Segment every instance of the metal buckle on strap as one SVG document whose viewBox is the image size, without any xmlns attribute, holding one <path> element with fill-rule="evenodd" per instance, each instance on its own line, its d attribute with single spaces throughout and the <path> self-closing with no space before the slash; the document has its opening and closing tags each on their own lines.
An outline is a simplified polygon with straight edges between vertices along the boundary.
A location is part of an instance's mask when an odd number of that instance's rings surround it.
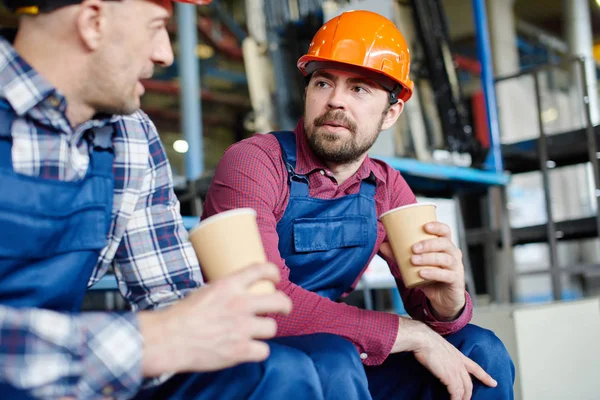
<svg viewBox="0 0 600 400">
<path fill-rule="evenodd" d="M 90 136 L 93 143 L 94 149 L 113 151 L 113 135 L 114 129 L 112 125 L 107 125 L 99 127 L 92 128 L 90 132 Z"/>
<path fill-rule="evenodd" d="M 308 178 L 304 175 L 292 174 L 294 175 L 290 175 L 290 183 L 293 181 L 299 182 L 302 183 L 302 182 L 308 184 L 309 182 Z"/>
<path fill-rule="evenodd" d="M 288 174 L 288 180 L 290 184 L 294 181 L 308 184 L 309 182 L 308 178 L 304 175 L 297 174 L 294 169 L 290 164 L 286 162 L 286 167 Z"/>
<path fill-rule="evenodd" d="M 364 180 L 371 183 L 372 183 L 376 185 L 377 183 L 377 179 L 374 173 L 374 172 L 371 171 L 369 176 Z"/>
</svg>

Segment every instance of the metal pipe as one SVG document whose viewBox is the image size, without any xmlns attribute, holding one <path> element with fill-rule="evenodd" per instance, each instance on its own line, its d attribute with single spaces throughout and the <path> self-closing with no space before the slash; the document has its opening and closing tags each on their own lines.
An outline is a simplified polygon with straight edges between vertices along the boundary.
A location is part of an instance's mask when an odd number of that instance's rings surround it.
<svg viewBox="0 0 600 400">
<path fill-rule="evenodd" d="M 598 97 L 597 80 L 594 60 L 593 55 L 593 36 L 589 2 L 588 0 L 570 0 L 564 2 L 565 6 L 565 18 L 567 29 L 566 35 L 568 40 L 570 51 L 572 55 L 584 58 L 585 66 L 585 75 L 587 82 L 589 97 L 589 104 L 591 112 L 591 120 L 594 125 L 600 123 L 600 112 L 598 108 Z"/>
<path fill-rule="evenodd" d="M 506 187 L 502 186 L 493 188 L 497 192 L 500 217 L 500 228 L 502 245 L 502 249 L 501 253 L 502 261 L 501 275 L 503 284 L 500 287 L 499 292 L 500 300 L 506 303 L 514 301 L 514 295 L 517 282 L 517 277 L 515 270 L 513 247 L 512 229 L 510 223 L 510 218 L 507 206 L 508 202 Z"/>
<path fill-rule="evenodd" d="M 540 42 L 543 45 L 561 54 L 562 55 L 568 53 L 568 47 L 566 43 L 562 40 L 543 30 L 534 25 L 527 22 L 523 20 L 517 20 L 516 22 L 517 30 L 523 34 L 534 38 Z"/>
<path fill-rule="evenodd" d="M 182 127 L 185 139 L 188 144 L 188 150 L 185 157 L 186 177 L 189 181 L 194 181 L 202 175 L 204 166 L 202 122 L 202 112 L 200 98 L 200 67 L 196 52 L 198 40 L 197 35 L 197 21 L 196 6 L 189 4 L 177 3 L 176 7 L 179 44 L 178 62 L 180 79 L 180 96 L 182 120 Z"/>
<path fill-rule="evenodd" d="M 583 58 L 585 64 L 584 73 L 574 65 L 572 77 L 573 87 L 577 86 L 580 79 L 584 86 L 584 90 L 588 93 L 585 97 L 588 104 L 584 107 L 585 111 L 584 116 L 587 120 L 586 112 L 590 112 L 589 119 L 585 123 L 596 125 L 600 122 L 600 116 L 596 70 L 593 54 L 593 36 L 590 5 L 588 0 L 564 0 L 566 35 L 570 53 Z M 584 201 L 593 209 L 597 204 L 597 194 L 595 178 L 596 171 L 592 171 L 592 166 L 588 163 L 585 168 L 586 174 L 586 182 L 585 189 L 577 190 L 578 194 L 587 190 L 587 196 L 582 198 L 576 194 L 569 195 L 580 201 Z M 597 240 L 592 243 L 582 243 L 579 257 L 586 261 L 597 262 L 600 258 Z M 600 212 L 597 207 L 594 212 Z M 578 92 L 573 94 L 577 96 Z"/>
<path fill-rule="evenodd" d="M 490 43 L 486 11 L 485 0 L 473 0 L 473 8 L 476 32 L 477 47 L 479 59 L 481 63 L 481 80 L 486 102 L 486 107 L 490 137 L 490 148 L 488 156 L 485 162 L 486 168 L 490 169 L 499 174 L 503 172 L 503 162 L 501 152 L 500 134 L 494 82 Z"/>
<path fill-rule="evenodd" d="M 540 135 L 538 143 L 539 163 L 543 181 L 544 195 L 545 204 L 547 219 L 546 229 L 549 246 L 550 264 L 550 269 L 553 295 L 555 300 L 561 300 L 561 295 L 560 268 L 558 264 L 556 231 L 553 216 L 550 182 L 548 164 L 548 148 L 547 141 L 542 114 L 542 105 L 539 78 L 537 73 L 533 75 L 534 81 L 538 120 Z"/>
<path fill-rule="evenodd" d="M 561 274 L 565 274 L 574 275 L 580 274 L 588 272 L 598 272 L 599 264 L 577 264 L 561 268 L 559 270 Z M 547 275 L 548 271 L 545 269 L 538 269 L 534 270 L 523 271 L 519 274 L 522 276 L 526 276 Z"/>
<path fill-rule="evenodd" d="M 463 255 L 463 261 L 466 287 L 473 300 L 475 306 L 476 296 L 476 290 L 473 272 L 470 260 L 466 236 L 466 232 L 461 204 L 461 198 L 458 194 L 453 197 L 455 212 L 459 245 Z"/>
<path fill-rule="evenodd" d="M 245 0 L 246 23 L 249 34 L 259 45 L 266 44 L 267 40 L 266 20 L 266 14 L 264 0 Z"/>
<path fill-rule="evenodd" d="M 495 78 L 495 82 L 497 83 L 527 75 L 532 75 L 541 72 L 549 71 L 555 69 L 561 69 L 566 70 L 571 67 L 574 61 L 578 61 L 579 57 L 574 57 L 571 56 L 562 58 L 558 62 L 554 63 L 546 64 L 529 68 L 523 69 L 518 72 L 511 74 L 500 76 Z"/>
<path fill-rule="evenodd" d="M 594 185 L 594 196 L 596 203 L 596 222 L 597 234 L 600 235 L 600 177 L 598 157 L 599 155 L 595 131 L 592 121 L 592 113 L 590 99 L 589 87 L 587 84 L 587 77 L 585 73 L 586 69 L 586 64 L 585 59 L 581 58 L 579 63 L 580 71 L 583 78 L 583 105 L 585 113 L 586 123 L 586 135 L 588 143 L 588 155 L 591 166 L 591 173 Z"/>
</svg>

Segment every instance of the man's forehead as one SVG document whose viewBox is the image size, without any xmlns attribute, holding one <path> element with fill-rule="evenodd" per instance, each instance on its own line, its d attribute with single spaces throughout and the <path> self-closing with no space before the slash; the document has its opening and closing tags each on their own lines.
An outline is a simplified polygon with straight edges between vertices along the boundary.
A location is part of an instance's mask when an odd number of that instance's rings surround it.
<svg viewBox="0 0 600 400">
<path fill-rule="evenodd" d="M 338 67 L 319 69 L 314 71 L 313 76 L 317 77 L 321 77 L 331 79 L 341 79 L 349 81 L 359 81 L 363 82 L 379 87 L 383 88 L 378 82 L 370 77 L 360 73 L 360 71 L 354 71 L 348 68 L 342 66 Z"/>
</svg>

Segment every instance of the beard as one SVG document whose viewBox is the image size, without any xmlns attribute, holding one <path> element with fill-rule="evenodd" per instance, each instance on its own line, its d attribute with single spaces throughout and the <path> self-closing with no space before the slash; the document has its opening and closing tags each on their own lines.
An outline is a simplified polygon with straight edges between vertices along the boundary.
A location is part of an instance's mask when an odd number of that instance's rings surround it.
<svg viewBox="0 0 600 400">
<path fill-rule="evenodd" d="M 311 125 L 306 125 L 305 128 L 308 144 L 315 154 L 318 157 L 323 161 L 341 164 L 350 163 L 356 161 L 372 147 L 379 135 L 384 119 L 384 114 L 380 119 L 374 132 L 363 132 L 363 135 L 357 135 L 357 125 L 351 120 L 341 111 L 330 110 L 314 119 Z M 349 132 L 350 136 L 327 132 L 318 132 L 319 128 L 328 122 L 332 122 L 346 128 Z M 358 141 L 358 137 L 364 137 L 364 140 Z"/>
</svg>

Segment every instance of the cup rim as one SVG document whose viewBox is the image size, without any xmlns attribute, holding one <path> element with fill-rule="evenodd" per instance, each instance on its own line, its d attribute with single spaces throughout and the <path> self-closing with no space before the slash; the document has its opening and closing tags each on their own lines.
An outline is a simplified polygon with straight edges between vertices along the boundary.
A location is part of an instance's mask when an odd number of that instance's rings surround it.
<svg viewBox="0 0 600 400">
<path fill-rule="evenodd" d="M 236 215 L 245 214 L 251 214 L 255 216 L 257 215 L 256 209 L 248 208 L 237 208 L 218 213 L 200 221 L 196 226 L 189 231 L 189 235 L 191 235 L 196 231 L 203 227 L 212 223 L 216 221 Z"/>
<path fill-rule="evenodd" d="M 436 208 L 438 208 L 436 204 L 432 202 L 420 202 L 418 203 L 414 203 L 394 208 L 385 212 L 385 213 L 381 214 L 378 219 L 380 220 L 386 215 L 399 210 L 409 208 L 424 206 L 432 206 Z"/>
</svg>

